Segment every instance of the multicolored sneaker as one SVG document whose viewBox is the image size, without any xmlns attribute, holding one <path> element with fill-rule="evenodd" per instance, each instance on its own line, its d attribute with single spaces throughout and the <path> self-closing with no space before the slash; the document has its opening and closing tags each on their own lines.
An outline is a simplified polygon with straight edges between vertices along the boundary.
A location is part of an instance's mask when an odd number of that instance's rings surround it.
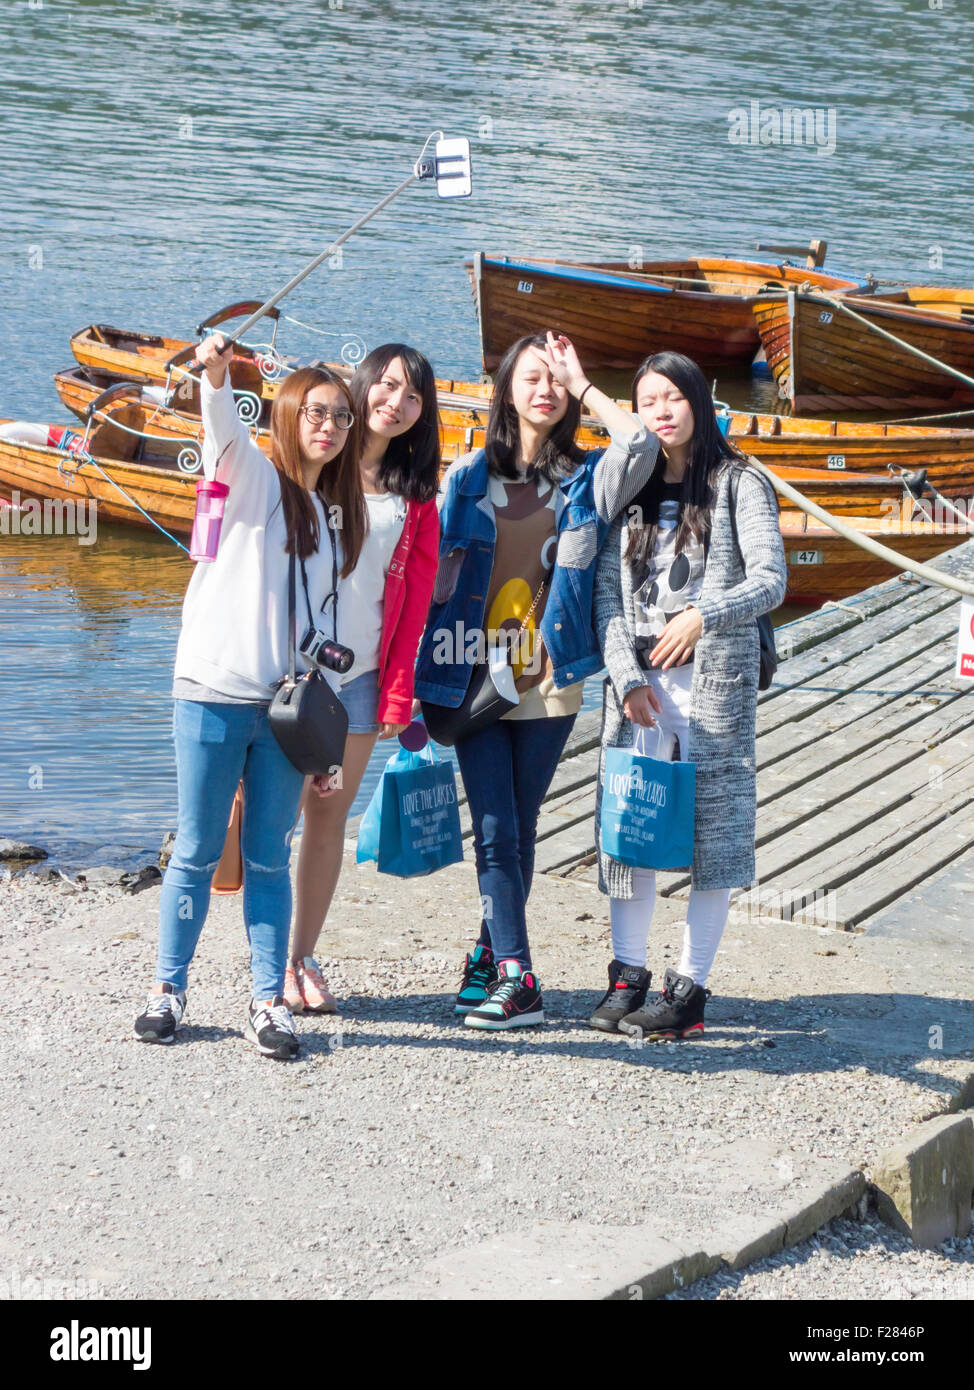
<svg viewBox="0 0 974 1390">
<path fill-rule="evenodd" d="M 282 996 L 277 996 L 272 999 L 263 1001 L 251 1000 L 248 1010 L 244 1035 L 257 1046 L 261 1053 L 282 1060 L 290 1060 L 296 1057 L 299 1051 L 299 1041 L 295 1033 L 291 1016 Z"/>
<path fill-rule="evenodd" d="M 482 945 L 477 945 L 472 954 L 467 954 L 461 983 L 453 1010 L 458 1016 L 478 1007 L 485 1001 L 490 988 L 497 979 L 497 966 L 490 948 Z"/>
<path fill-rule="evenodd" d="M 467 1013 L 464 1020 L 466 1026 L 488 1030 L 496 1030 L 544 1024 L 544 1015 L 540 986 L 533 972 L 523 970 L 521 963 L 516 960 L 500 961 L 497 980 L 492 984 L 483 1005 Z"/>
<path fill-rule="evenodd" d="M 652 1042 L 702 1037 L 704 1033 L 704 1013 L 706 1001 L 711 997 L 710 991 L 694 983 L 692 977 L 681 975 L 672 969 L 666 969 L 663 992 L 649 1004 L 620 1020 L 618 1027 L 623 1033 L 639 1035 Z"/>
<path fill-rule="evenodd" d="M 148 993 L 146 1006 L 135 1022 L 134 1028 L 135 1036 L 141 1041 L 151 1043 L 172 1044 L 176 1031 L 181 1025 L 186 1004 L 186 993 L 176 991 L 173 985 L 167 982 L 162 985 L 162 993 Z"/>
<path fill-rule="evenodd" d="M 608 1032 L 618 1032 L 620 1021 L 628 1015 L 640 1009 L 644 1003 L 651 981 L 651 974 L 647 969 L 625 964 L 613 958 L 608 967 L 609 986 L 589 1020 L 591 1027 Z"/>
<path fill-rule="evenodd" d="M 337 1013 L 337 1001 L 331 993 L 316 961 L 309 955 L 295 963 L 296 982 L 303 1002 L 303 1010 L 309 1013 L 321 1015 Z"/>
</svg>

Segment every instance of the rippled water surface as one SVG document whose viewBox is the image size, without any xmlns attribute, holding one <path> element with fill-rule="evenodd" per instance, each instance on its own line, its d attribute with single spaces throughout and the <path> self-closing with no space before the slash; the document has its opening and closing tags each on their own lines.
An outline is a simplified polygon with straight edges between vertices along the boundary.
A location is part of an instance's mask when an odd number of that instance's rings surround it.
<svg viewBox="0 0 974 1390">
<path fill-rule="evenodd" d="M 189 337 L 198 321 L 226 302 L 269 293 L 405 176 L 430 130 L 469 135 L 475 148 L 475 197 L 440 203 L 428 188 L 413 187 L 345 247 L 341 266 L 323 268 L 292 295 L 285 312 L 317 330 L 284 323 L 280 341 L 290 352 L 333 355 L 350 332 L 372 345 L 404 336 L 428 352 L 441 376 L 477 376 L 480 366 L 474 311 L 462 262 L 473 250 L 596 258 L 749 252 L 756 240 L 829 239 L 831 264 L 890 277 L 958 284 L 974 283 L 970 182 L 974 151 L 969 85 L 974 19 L 959 2 L 931 11 L 923 0 L 823 0 L 812 9 L 785 1 L 680 3 L 412 3 L 210 0 L 207 5 L 16 0 L 0 10 L 3 157 L 0 161 L 0 417 L 64 420 L 50 377 L 70 362 L 69 335 L 92 320 Z M 41 840 L 69 863 L 91 862 L 97 846 L 123 847 L 137 857 L 174 821 L 168 688 L 188 565 L 166 541 L 105 525 L 91 548 L 67 538 L 0 536 L 0 832 Z M 834 109 L 835 150 L 731 145 L 728 114 L 756 99 L 762 106 Z M 766 383 L 722 380 L 719 392 L 735 404 L 770 404 Z"/>
</svg>

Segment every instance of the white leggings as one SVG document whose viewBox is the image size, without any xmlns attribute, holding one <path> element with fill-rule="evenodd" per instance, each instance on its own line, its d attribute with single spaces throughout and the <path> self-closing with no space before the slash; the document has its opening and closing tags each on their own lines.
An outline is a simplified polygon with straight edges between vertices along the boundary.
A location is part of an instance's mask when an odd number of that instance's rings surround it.
<svg viewBox="0 0 974 1390">
<path fill-rule="evenodd" d="M 633 752 L 647 756 L 669 759 L 677 747 L 681 759 L 686 761 L 692 665 L 649 674 L 648 679 L 662 704 L 662 712 L 656 716 L 657 727 L 634 725 Z M 730 889 L 701 890 L 691 887 L 679 970 L 680 974 L 690 976 L 698 986 L 705 984 L 721 940 L 729 911 Z M 656 899 L 656 875 L 654 870 L 632 868 L 633 896 L 629 899 L 610 898 L 610 917 L 614 958 L 622 963 L 645 968 L 647 961 L 647 941 Z"/>
</svg>

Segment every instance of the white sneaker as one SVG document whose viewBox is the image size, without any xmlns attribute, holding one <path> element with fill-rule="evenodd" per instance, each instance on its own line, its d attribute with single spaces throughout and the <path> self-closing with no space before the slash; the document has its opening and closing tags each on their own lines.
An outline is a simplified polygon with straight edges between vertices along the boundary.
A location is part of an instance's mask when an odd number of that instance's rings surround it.
<svg viewBox="0 0 974 1390">
<path fill-rule="evenodd" d="M 160 994 L 149 992 L 146 1005 L 141 1015 L 136 1019 L 134 1029 L 136 1037 L 144 1042 L 170 1044 L 174 1041 L 176 1031 L 181 1025 L 186 1005 L 186 991 L 177 992 L 169 982 L 162 985 L 164 992 Z"/>
</svg>

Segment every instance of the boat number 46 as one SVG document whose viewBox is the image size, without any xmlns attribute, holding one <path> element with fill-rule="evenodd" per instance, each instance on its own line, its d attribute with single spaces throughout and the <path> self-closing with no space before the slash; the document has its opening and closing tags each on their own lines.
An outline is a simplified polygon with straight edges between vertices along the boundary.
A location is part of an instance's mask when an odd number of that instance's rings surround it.
<svg viewBox="0 0 974 1390">
<path fill-rule="evenodd" d="M 831 470 L 844 470 L 846 466 L 846 459 L 844 455 L 833 454 L 827 456 L 827 467 Z"/>
<path fill-rule="evenodd" d="M 533 282 L 522 280 L 518 282 L 517 288 L 518 292 L 529 294 L 533 291 Z"/>
<path fill-rule="evenodd" d="M 798 565 L 821 564 L 825 561 L 821 550 L 801 550 L 796 552 L 792 552 L 788 558 L 790 563 Z"/>
</svg>

